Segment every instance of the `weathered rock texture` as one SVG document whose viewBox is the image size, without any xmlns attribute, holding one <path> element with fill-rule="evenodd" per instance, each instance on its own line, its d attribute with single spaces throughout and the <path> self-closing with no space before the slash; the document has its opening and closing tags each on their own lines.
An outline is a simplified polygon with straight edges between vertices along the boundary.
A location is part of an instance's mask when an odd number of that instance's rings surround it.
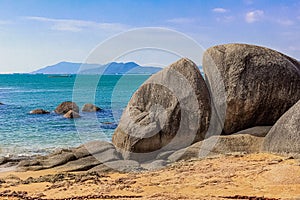
<svg viewBox="0 0 300 200">
<path fill-rule="evenodd" d="M 196 141 L 203 140 L 208 128 L 211 112 L 209 91 L 196 65 L 191 61 L 187 59 L 181 59 L 168 67 L 152 76 L 136 91 L 124 111 L 119 124 L 113 136 L 112 140 L 116 147 L 120 149 L 125 159 L 146 159 L 155 156 L 158 150 L 177 149 L 185 147 Z"/>
<path fill-rule="evenodd" d="M 17 166 L 19 170 L 38 170 L 52 168 L 57 167 L 55 168 L 61 171 L 84 171 L 105 163 L 112 163 L 118 161 L 122 161 L 122 158 L 120 154 L 111 143 L 103 141 L 91 141 L 71 150 L 63 149 L 46 156 L 35 158 L 31 160 L 24 160 L 20 162 Z M 118 168 L 122 168 L 122 164 L 126 165 L 129 163 L 117 162 Z M 107 167 L 115 167 L 112 165 L 107 164 Z M 0 159 L 0 164 L 5 162 Z"/>
<path fill-rule="evenodd" d="M 298 61 L 283 54 L 267 48 L 252 45 L 242 44 L 229 44 L 211 47 L 204 53 L 203 62 L 203 67 L 206 78 L 213 95 L 214 101 L 218 104 L 225 103 L 219 100 L 223 98 L 221 85 L 224 83 L 223 91 L 225 91 L 226 102 L 225 106 L 227 107 L 226 111 L 224 128 L 223 129 L 225 134 L 229 134 L 237 132 L 244 129 L 256 126 L 267 126 L 272 125 L 292 106 L 300 99 L 300 65 Z"/>
<path fill-rule="evenodd" d="M 79 159 L 87 156 L 92 155 L 98 154 L 109 150 L 115 150 L 115 148 L 111 143 L 104 141 L 94 140 L 96 141 L 91 141 L 84 144 L 72 150 L 73 153 L 77 159 Z"/>
<path fill-rule="evenodd" d="M 76 112 L 72 110 L 68 111 L 65 115 L 64 113 L 63 117 L 72 119 L 75 118 L 80 118 L 80 115 Z"/>
<path fill-rule="evenodd" d="M 180 149 L 169 156 L 168 159 L 172 162 L 179 160 L 187 160 L 193 158 L 197 158 L 209 156 L 216 155 L 231 153 L 256 153 L 260 152 L 260 149 L 264 139 L 263 137 L 258 137 L 247 134 L 237 134 L 235 135 L 229 135 L 213 136 L 205 140 L 196 143 L 191 146 L 184 149 Z"/>
<path fill-rule="evenodd" d="M 131 160 L 115 160 L 117 161 L 113 161 L 98 165 L 89 170 L 89 172 L 99 172 L 103 173 L 110 172 L 119 172 L 117 171 L 126 172 L 135 172 L 140 171 L 143 169 L 137 161 Z"/>
<path fill-rule="evenodd" d="M 261 137 L 265 137 L 268 133 L 272 127 L 273 126 L 256 126 L 258 127 L 254 127 L 244 130 L 240 131 L 236 133 L 233 134 L 235 135 L 244 134 L 248 134 L 254 136 Z"/>
<path fill-rule="evenodd" d="M 82 112 L 96 112 L 101 110 L 101 108 L 96 106 L 97 105 L 95 105 L 88 103 L 89 104 L 85 104 L 82 109 Z"/>
<path fill-rule="evenodd" d="M 66 102 L 64 102 L 59 105 L 55 110 L 55 113 L 60 114 L 65 114 L 71 110 L 76 111 L 74 112 L 79 113 L 79 108 L 76 103 L 68 101 Z"/>
<path fill-rule="evenodd" d="M 296 156 L 300 157 L 300 99 L 296 104 L 285 113 L 275 124 L 266 136 L 262 147 L 264 151 L 279 153 L 292 154 L 296 154 Z"/>
</svg>

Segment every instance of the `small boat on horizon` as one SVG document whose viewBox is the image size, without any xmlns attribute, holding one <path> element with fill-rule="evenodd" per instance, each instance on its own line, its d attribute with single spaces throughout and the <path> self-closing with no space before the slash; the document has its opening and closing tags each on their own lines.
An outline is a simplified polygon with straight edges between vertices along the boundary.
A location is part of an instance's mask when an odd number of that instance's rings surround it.
<svg viewBox="0 0 300 200">
<path fill-rule="evenodd" d="M 56 75 L 49 75 L 48 78 L 68 78 L 73 76 L 70 74 L 58 74 Z"/>
</svg>

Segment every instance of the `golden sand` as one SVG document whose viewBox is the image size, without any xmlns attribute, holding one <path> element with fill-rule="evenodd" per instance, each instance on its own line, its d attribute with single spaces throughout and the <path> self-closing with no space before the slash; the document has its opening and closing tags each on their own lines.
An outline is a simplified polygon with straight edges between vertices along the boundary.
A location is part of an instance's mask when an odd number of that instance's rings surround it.
<svg viewBox="0 0 300 200">
<path fill-rule="evenodd" d="M 27 196 L 34 197 L 39 197 L 43 199 L 56 198 L 60 199 L 74 197 L 100 195 L 113 198 L 115 197 L 111 195 L 120 196 L 134 196 L 138 199 L 211 199 L 225 199 L 225 197 L 248 197 L 252 196 L 279 199 L 300 199 L 300 164 L 299 160 L 268 154 L 259 153 L 261 154 L 239 155 L 232 155 L 178 162 L 160 170 L 150 172 L 134 173 L 114 173 L 104 174 L 70 173 L 62 178 L 58 178 L 51 182 L 43 180 L 37 183 L 23 182 L 30 177 L 35 180 L 42 176 L 49 175 L 58 175 L 60 172 L 54 169 L 49 170 L 21 172 L 6 172 L 0 173 L 0 178 L 6 182 L 0 185 L 0 192 L 7 190 L 28 192 Z M 0 199 L 19 199 L 11 197 L 0 197 Z M 121 199 L 130 199 L 128 198 L 118 198 Z"/>
</svg>

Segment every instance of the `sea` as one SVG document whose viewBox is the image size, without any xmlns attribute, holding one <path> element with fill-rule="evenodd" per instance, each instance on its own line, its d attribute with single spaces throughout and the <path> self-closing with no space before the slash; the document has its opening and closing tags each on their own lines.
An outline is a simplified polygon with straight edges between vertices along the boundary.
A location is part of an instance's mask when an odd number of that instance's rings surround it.
<svg viewBox="0 0 300 200">
<path fill-rule="evenodd" d="M 33 74 L 9 74 L 5 75 L 0 75 L 0 102 L 4 104 L 0 106 L 0 156 L 8 156 L 13 157 L 24 156 L 43 155 L 62 148 L 70 148 L 78 146 L 88 141 L 95 140 L 103 140 L 110 141 L 123 111 L 132 95 L 144 81 L 148 79 L 150 75 L 55 75 Z M 54 111 L 57 106 L 64 101 L 74 101 L 80 108 L 86 103 L 92 103 L 103 109 L 95 113 L 88 113 L 80 112 L 81 117 L 77 119 L 67 119 L 62 116 L 55 113 Z M 40 115 L 29 114 L 30 111 L 39 108 L 50 111 L 50 114 Z"/>
</svg>

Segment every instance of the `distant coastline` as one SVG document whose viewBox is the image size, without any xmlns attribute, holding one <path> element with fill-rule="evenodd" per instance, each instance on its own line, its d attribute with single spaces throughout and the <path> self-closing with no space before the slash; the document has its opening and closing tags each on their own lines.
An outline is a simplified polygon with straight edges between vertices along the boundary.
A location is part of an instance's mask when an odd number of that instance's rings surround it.
<svg viewBox="0 0 300 200">
<path fill-rule="evenodd" d="M 151 75 L 156 73 L 163 69 L 163 68 L 155 66 L 141 66 L 136 63 L 132 62 L 125 62 L 127 63 L 119 62 L 121 63 L 114 62 L 102 65 L 98 64 L 86 64 L 82 63 L 64 62 L 59 62 L 57 64 L 40 68 L 40 69 L 30 72 L 0 72 L 0 75 L 46 75 L 50 76 L 61 75 L 65 75 L 67 76 L 80 74 L 81 75 Z M 202 66 L 198 66 L 199 70 L 203 74 Z"/>
<path fill-rule="evenodd" d="M 31 74 L 47 74 L 52 75 L 57 74 L 64 75 L 77 74 L 94 75 L 96 74 L 113 75 L 136 74 L 147 75 L 156 73 L 162 69 L 162 68 L 158 67 L 146 66 L 141 66 L 134 62 L 125 62 L 127 63 L 119 62 L 113 62 L 101 65 L 102 64 L 93 64 L 79 63 L 65 62 L 61 62 L 54 65 L 44 67 L 35 71 L 28 73 Z"/>
</svg>

